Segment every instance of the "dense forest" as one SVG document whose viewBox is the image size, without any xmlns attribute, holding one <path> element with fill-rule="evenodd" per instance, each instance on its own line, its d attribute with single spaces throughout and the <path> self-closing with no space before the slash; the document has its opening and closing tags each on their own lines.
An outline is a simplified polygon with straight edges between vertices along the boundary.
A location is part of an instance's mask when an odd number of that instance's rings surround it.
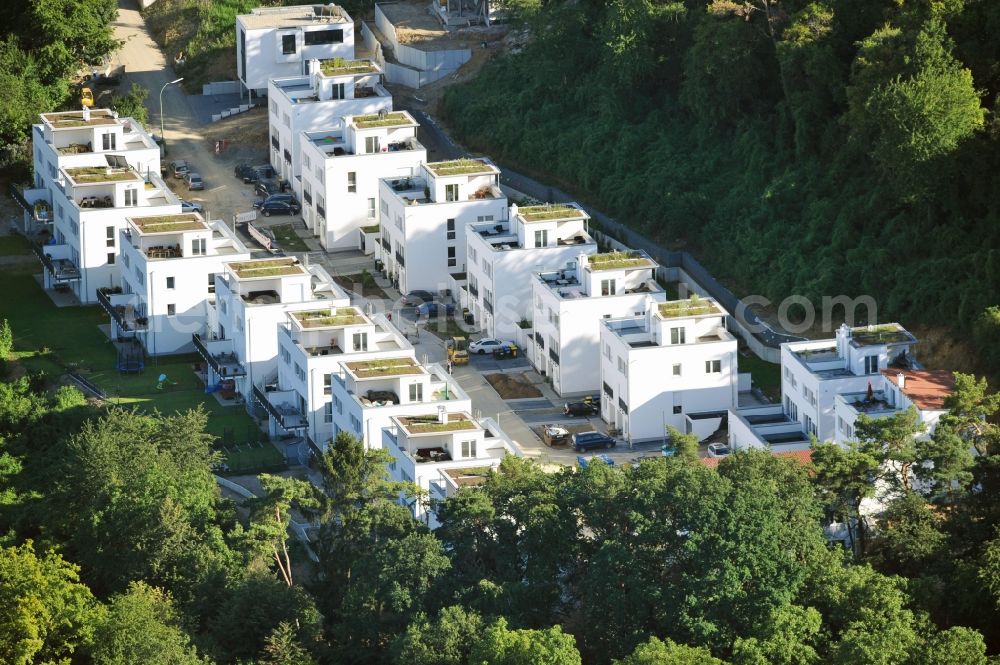
<svg viewBox="0 0 1000 665">
<path fill-rule="evenodd" d="M 659 241 L 693 250 L 701 261 L 744 293 L 763 294 L 775 301 L 801 293 L 818 303 L 821 296 L 870 294 L 878 299 L 880 319 L 952 326 L 978 332 L 983 351 L 998 340 L 998 311 L 983 312 L 1000 301 L 1000 126 L 995 115 L 1000 84 L 1000 17 L 992 0 L 622 0 L 543 3 L 511 1 L 528 24 L 531 37 L 520 53 L 496 58 L 474 81 L 449 89 L 443 111 L 461 139 L 471 147 L 546 179 L 559 181 L 569 191 Z"/>
<path fill-rule="evenodd" d="M 815 445 L 812 466 L 760 452 L 734 454 L 713 469 L 698 459 L 696 439 L 673 432 L 679 454 L 618 468 L 595 463 L 586 469 L 546 473 L 532 461 L 510 457 L 481 484 L 434 505 L 443 525 L 433 533 L 412 517 L 409 503 L 428 500 L 412 485 L 387 480 L 389 456 L 342 432 L 317 463 L 323 489 L 290 477 L 260 476 L 262 492 L 252 500 L 222 494 L 211 472 L 216 459 L 201 411 L 152 416 L 86 400 L 74 388 L 54 386 L 10 363 L 0 383 L 0 660 L 7 664 L 181 665 L 235 664 L 282 665 L 459 665 L 700 664 L 985 665 L 1000 646 L 1000 427 L 989 424 L 1000 404 L 983 382 L 963 374 L 934 437 L 917 442 L 915 413 L 859 423 L 856 445 Z M 860 508 L 879 480 L 886 486 L 887 511 L 867 521 Z M 833 520 L 857 524 L 846 547 L 828 544 L 822 527 Z M 315 524 L 308 551 L 289 531 L 291 520 Z M 12 331 L 0 324 L 0 358 L 9 357 Z"/>
</svg>

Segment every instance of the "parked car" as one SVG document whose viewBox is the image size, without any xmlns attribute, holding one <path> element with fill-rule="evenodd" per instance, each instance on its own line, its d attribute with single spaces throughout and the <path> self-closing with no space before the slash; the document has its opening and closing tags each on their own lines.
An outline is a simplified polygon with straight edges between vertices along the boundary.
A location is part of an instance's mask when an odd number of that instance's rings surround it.
<svg viewBox="0 0 1000 665">
<path fill-rule="evenodd" d="M 715 458 L 727 457 L 731 452 L 731 451 L 728 445 L 721 443 L 712 443 L 707 446 L 709 456 Z"/>
<path fill-rule="evenodd" d="M 273 201 L 263 203 L 258 209 L 264 217 L 268 217 L 273 214 L 276 215 L 295 215 L 299 213 L 300 209 L 298 205 L 290 203 L 286 201 Z"/>
<path fill-rule="evenodd" d="M 259 199 L 252 204 L 254 208 L 259 208 L 264 204 L 276 202 L 283 202 L 298 206 L 298 202 L 292 194 L 273 194 L 266 197 Z"/>
<path fill-rule="evenodd" d="M 585 401 L 567 403 L 564 408 L 564 414 L 568 416 L 590 416 L 598 414 L 598 406 L 592 402 Z"/>
<path fill-rule="evenodd" d="M 185 176 L 185 181 L 189 190 L 204 190 L 204 183 L 200 174 L 196 172 L 190 171 Z"/>
<path fill-rule="evenodd" d="M 578 456 L 577 459 L 579 466 L 583 469 L 587 469 L 592 462 L 599 461 L 609 466 L 615 466 L 614 460 L 607 455 L 607 454 L 601 454 L 595 455 L 588 460 L 588 459 L 582 456 Z"/>
<path fill-rule="evenodd" d="M 569 444 L 571 440 L 571 436 L 568 430 L 562 427 L 555 425 L 544 425 L 542 431 L 542 438 L 544 443 L 549 446 L 565 445 Z"/>
<path fill-rule="evenodd" d="M 269 164 L 265 164 L 252 167 L 255 171 L 257 173 L 258 179 L 277 179 L 277 173 L 273 167 Z"/>
<path fill-rule="evenodd" d="M 257 182 L 260 177 L 258 170 L 254 167 L 248 164 L 241 164 L 236 165 L 234 168 L 234 174 L 236 178 L 241 179 L 243 183 L 248 184 Z"/>
<path fill-rule="evenodd" d="M 616 440 L 600 432 L 593 431 L 580 433 L 573 435 L 573 447 L 575 451 L 580 452 L 597 449 L 610 449 L 616 447 Z"/>
<path fill-rule="evenodd" d="M 442 304 L 434 302 L 424 302 L 417 307 L 419 317 L 436 318 L 442 315 L 451 316 L 455 313 L 455 308 L 453 304 Z"/>
<path fill-rule="evenodd" d="M 434 297 L 430 292 L 423 290 L 415 290 L 407 293 L 402 299 L 402 305 L 409 307 L 419 307 L 421 304 L 433 301 Z"/>
<path fill-rule="evenodd" d="M 469 344 L 469 352 L 480 355 L 484 355 L 500 348 L 504 343 L 494 338 L 483 338 Z"/>
<path fill-rule="evenodd" d="M 265 197 L 275 194 L 285 192 L 288 188 L 286 183 L 280 182 L 279 180 L 271 178 L 262 178 L 262 177 L 257 180 L 255 187 L 255 192 L 258 196 Z"/>
<path fill-rule="evenodd" d="M 182 179 L 190 172 L 190 165 L 184 160 L 175 160 L 170 162 L 170 168 L 174 178 L 178 179 Z"/>
<path fill-rule="evenodd" d="M 193 202 L 181 199 L 181 203 L 182 213 L 191 213 L 195 212 L 202 213 L 204 209 L 202 204 L 197 202 Z"/>
</svg>

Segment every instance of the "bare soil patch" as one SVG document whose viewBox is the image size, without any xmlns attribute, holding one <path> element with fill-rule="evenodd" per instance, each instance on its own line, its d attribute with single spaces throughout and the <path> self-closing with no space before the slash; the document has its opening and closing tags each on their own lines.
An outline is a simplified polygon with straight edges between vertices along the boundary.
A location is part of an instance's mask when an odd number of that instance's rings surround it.
<svg viewBox="0 0 1000 665">
<path fill-rule="evenodd" d="M 523 373 L 496 373 L 489 374 L 484 377 L 503 399 L 515 399 L 541 397 L 542 393 L 527 379 Z"/>
</svg>

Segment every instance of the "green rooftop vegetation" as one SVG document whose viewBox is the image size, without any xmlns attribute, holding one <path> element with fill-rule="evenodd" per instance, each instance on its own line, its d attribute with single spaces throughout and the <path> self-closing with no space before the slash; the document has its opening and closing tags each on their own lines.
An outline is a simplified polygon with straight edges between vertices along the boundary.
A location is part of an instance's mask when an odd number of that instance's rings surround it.
<svg viewBox="0 0 1000 665">
<path fill-rule="evenodd" d="M 613 252 L 592 255 L 588 256 L 588 267 L 596 271 L 626 268 L 637 267 L 648 267 L 653 265 L 649 259 L 634 252 L 615 251 Z"/>
<path fill-rule="evenodd" d="M 297 312 L 291 314 L 300 324 L 304 328 L 334 327 L 352 325 L 359 325 L 368 322 L 360 311 L 353 307 L 343 307 Z"/>
<path fill-rule="evenodd" d="M 89 116 L 89 120 L 84 120 L 83 112 L 74 112 L 43 114 L 43 118 L 51 124 L 54 128 L 58 129 L 100 125 L 107 125 L 116 124 L 116 119 L 106 110 L 91 110 Z"/>
<path fill-rule="evenodd" d="M 193 230 L 202 230 L 206 228 L 205 223 L 194 214 L 176 214 L 134 218 L 130 220 L 141 233 L 147 234 L 177 232 Z"/>
<path fill-rule="evenodd" d="M 321 70 L 324 75 L 329 76 L 337 76 L 374 73 L 378 71 L 374 65 L 369 60 L 348 60 L 341 58 L 334 58 L 321 62 Z"/>
<path fill-rule="evenodd" d="M 112 171 L 102 165 L 98 167 L 80 167 L 66 168 L 66 173 L 77 183 L 92 183 L 135 180 L 140 180 L 138 174 L 131 170 L 118 170 Z"/>
<path fill-rule="evenodd" d="M 436 176 L 449 176 L 482 173 L 491 173 L 493 170 L 491 166 L 480 160 L 465 158 L 459 159 L 427 164 L 427 166 Z"/>
<path fill-rule="evenodd" d="M 556 219 L 583 217 L 583 213 L 577 208 L 569 205 L 551 204 L 543 204 L 545 205 L 529 206 L 519 208 L 518 212 L 525 221 L 540 221 Z"/>
<path fill-rule="evenodd" d="M 377 223 L 370 225 L 361 227 L 362 233 L 378 233 L 381 226 Z"/>
<path fill-rule="evenodd" d="M 404 357 L 354 362 L 345 364 L 351 370 L 357 378 L 362 379 L 402 375 L 420 374 L 423 370 L 413 359 Z"/>
<path fill-rule="evenodd" d="M 398 125 L 408 125 L 413 123 L 412 119 L 405 113 L 401 112 L 389 113 L 382 117 L 378 114 L 373 114 L 354 116 L 353 121 L 356 127 L 362 129 L 393 126 Z"/>
<path fill-rule="evenodd" d="M 852 328 L 852 339 L 858 344 L 864 346 L 872 345 L 891 344 L 912 341 L 913 337 L 902 326 L 897 323 L 885 324 Z"/>
<path fill-rule="evenodd" d="M 463 414 L 448 414 L 447 422 L 439 422 L 437 415 L 416 416 L 399 419 L 400 423 L 407 429 L 410 434 L 419 434 L 477 429 L 477 425 Z"/>
<path fill-rule="evenodd" d="M 58 148 L 58 152 L 63 155 L 80 154 L 88 153 L 92 151 L 90 147 L 86 144 L 73 143 L 63 147 Z"/>
<path fill-rule="evenodd" d="M 696 295 L 692 295 L 689 299 L 662 303 L 659 306 L 659 315 L 665 318 L 679 318 L 693 316 L 697 316 L 716 315 L 721 313 L 714 303 L 704 300 Z"/>
<path fill-rule="evenodd" d="M 272 260 L 249 261 L 230 264 L 230 267 L 240 279 L 279 276 L 300 274 L 304 271 L 295 259 L 276 259 Z"/>
</svg>

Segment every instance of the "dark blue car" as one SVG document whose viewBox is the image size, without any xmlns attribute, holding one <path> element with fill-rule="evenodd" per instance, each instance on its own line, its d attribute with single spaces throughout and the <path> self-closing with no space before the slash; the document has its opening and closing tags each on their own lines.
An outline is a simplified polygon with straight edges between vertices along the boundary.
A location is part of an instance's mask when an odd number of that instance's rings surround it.
<svg viewBox="0 0 1000 665">
<path fill-rule="evenodd" d="M 584 432 L 573 435 L 573 447 L 575 451 L 581 452 L 598 449 L 610 449 L 616 447 L 616 440 L 602 433 L 594 431 L 595 432 Z"/>
<path fill-rule="evenodd" d="M 424 302 L 417 307 L 419 317 L 436 318 L 442 315 L 449 316 L 453 315 L 455 311 L 455 306 L 451 304 L 442 304 L 434 302 Z"/>
</svg>

